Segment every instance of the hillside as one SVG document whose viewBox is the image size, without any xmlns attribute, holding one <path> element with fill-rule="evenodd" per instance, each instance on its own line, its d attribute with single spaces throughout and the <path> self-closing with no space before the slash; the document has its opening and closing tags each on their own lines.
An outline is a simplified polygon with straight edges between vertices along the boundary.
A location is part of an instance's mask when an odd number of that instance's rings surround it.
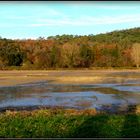
<svg viewBox="0 0 140 140">
<path fill-rule="evenodd" d="M 72 35 L 61 35 L 51 36 L 47 38 L 41 37 L 35 40 L 30 39 L 24 40 L 15 40 L 3 38 L 0 38 L 0 69 L 7 69 L 11 68 L 14 69 L 17 67 L 21 69 L 37 69 L 60 68 L 82 68 L 87 67 L 85 68 L 94 67 L 132 67 L 136 65 L 134 60 L 132 57 L 132 47 L 134 43 L 140 43 L 140 27 L 136 28 L 122 30 L 109 32 L 109 33 L 94 35 L 76 36 Z"/>
</svg>

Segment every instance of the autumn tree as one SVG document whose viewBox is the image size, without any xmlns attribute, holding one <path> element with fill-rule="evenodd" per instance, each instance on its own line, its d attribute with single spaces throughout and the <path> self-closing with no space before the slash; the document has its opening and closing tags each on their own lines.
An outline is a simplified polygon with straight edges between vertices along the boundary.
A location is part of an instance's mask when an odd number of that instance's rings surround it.
<svg viewBox="0 0 140 140">
<path fill-rule="evenodd" d="M 131 55 L 135 65 L 136 65 L 137 68 L 139 68 L 140 62 L 140 43 L 134 43 L 132 47 L 132 51 Z"/>
<path fill-rule="evenodd" d="M 20 66 L 23 61 L 24 53 L 25 52 L 22 52 L 19 46 L 19 45 L 14 44 L 14 42 L 10 41 L 7 40 L 4 45 L 0 47 L 0 54 L 1 60 L 6 64 L 4 65 L 11 66 Z"/>
<path fill-rule="evenodd" d="M 79 58 L 79 46 L 75 45 L 76 44 L 66 43 L 67 44 L 63 45 L 62 50 L 61 50 L 63 55 L 62 58 L 63 67 L 69 67 L 69 68 L 73 67 L 77 67 L 79 64 L 80 63 Z"/>
<path fill-rule="evenodd" d="M 51 36 L 47 38 L 41 37 L 37 39 L 25 39 L 19 40 L 21 39 L 11 40 L 13 39 L 0 38 L 0 69 L 8 68 L 12 66 L 16 66 L 20 67 L 24 69 L 39 69 L 56 68 L 60 68 L 91 67 L 95 66 L 104 67 L 122 67 L 133 66 L 133 62 L 139 68 L 140 60 L 139 54 L 140 50 L 140 28 L 133 28 L 125 30 L 115 31 L 107 33 L 95 35 L 92 34 L 88 35 L 61 35 Z"/>
</svg>

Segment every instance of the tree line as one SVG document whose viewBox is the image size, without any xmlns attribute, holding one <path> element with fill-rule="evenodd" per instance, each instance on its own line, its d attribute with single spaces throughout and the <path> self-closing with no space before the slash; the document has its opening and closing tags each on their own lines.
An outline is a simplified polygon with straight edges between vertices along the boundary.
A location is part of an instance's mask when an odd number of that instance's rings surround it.
<svg viewBox="0 0 140 140">
<path fill-rule="evenodd" d="M 135 67 L 135 66 L 139 67 L 140 61 L 140 28 L 134 28 L 130 29 L 110 32 L 104 34 L 79 36 L 77 35 L 62 35 L 50 36 L 46 38 L 41 37 L 35 40 L 31 39 L 13 40 L 12 39 L 0 38 L 0 69 L 6 69 L 19 67 L 21 69 L 46 69 L 53 68 L 51 69 L 60 68 L 79 68 L 102 67 Z"/>
</svg>

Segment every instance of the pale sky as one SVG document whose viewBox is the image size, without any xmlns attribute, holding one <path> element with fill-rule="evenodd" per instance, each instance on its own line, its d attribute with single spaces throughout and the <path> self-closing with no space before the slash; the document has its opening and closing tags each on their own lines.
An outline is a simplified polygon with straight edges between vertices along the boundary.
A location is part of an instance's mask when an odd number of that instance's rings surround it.
<svg viewBox="0 0 140 140">
<path fill-rule="evenodd" d="M 24 1 L 26 2 L 13 2 L 15 1 L 4 2 L 0 1 L 0 36 L 3 38 L 19 39 L 32 38 L 45 37 L 66 34 L 81 35 L 85 35 L 102 33 L 109 32 L 114 30 L 127 29 L 136 27 L 140 27 L 140 1 L 134 2 L 129 2 L 123 1 L 113 2 L 101 2 L 93 1 L 87 2 L 81 1 L 73 2 L 75 1 L 70 2 L 58 1 L 59 2 L 54 1 L 46 2 L 45 1 L 39 2 L 31 1 L 33 2 Z"/>
</svg>

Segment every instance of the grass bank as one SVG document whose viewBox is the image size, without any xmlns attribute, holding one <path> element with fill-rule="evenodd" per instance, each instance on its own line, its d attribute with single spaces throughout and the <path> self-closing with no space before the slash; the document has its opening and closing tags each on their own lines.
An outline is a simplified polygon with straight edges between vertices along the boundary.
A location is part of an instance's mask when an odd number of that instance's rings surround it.
<svg viewBox="0 0 140 140">
<path fill-rule="evenodd" d="M 117 115 L 101 114 L 97 113 L 95 109 L 80 111 L 70 109 L 66 110 L 58 109 L 54 110 L 48 109 L 44 109 L 46 110 L 23 111 L 17 112 L 13 111 L 15 112 L 8 111 L 0 114 L 0 137 L 3 138 L 35 138 L 39 137 L 48 138 L 76 138 L 80 137 L 95 138 L 99 137 L 102 138 L 114 138 L 135 137 L 140 137 L 140 114 L 135 114 Z"/>
</svg>

